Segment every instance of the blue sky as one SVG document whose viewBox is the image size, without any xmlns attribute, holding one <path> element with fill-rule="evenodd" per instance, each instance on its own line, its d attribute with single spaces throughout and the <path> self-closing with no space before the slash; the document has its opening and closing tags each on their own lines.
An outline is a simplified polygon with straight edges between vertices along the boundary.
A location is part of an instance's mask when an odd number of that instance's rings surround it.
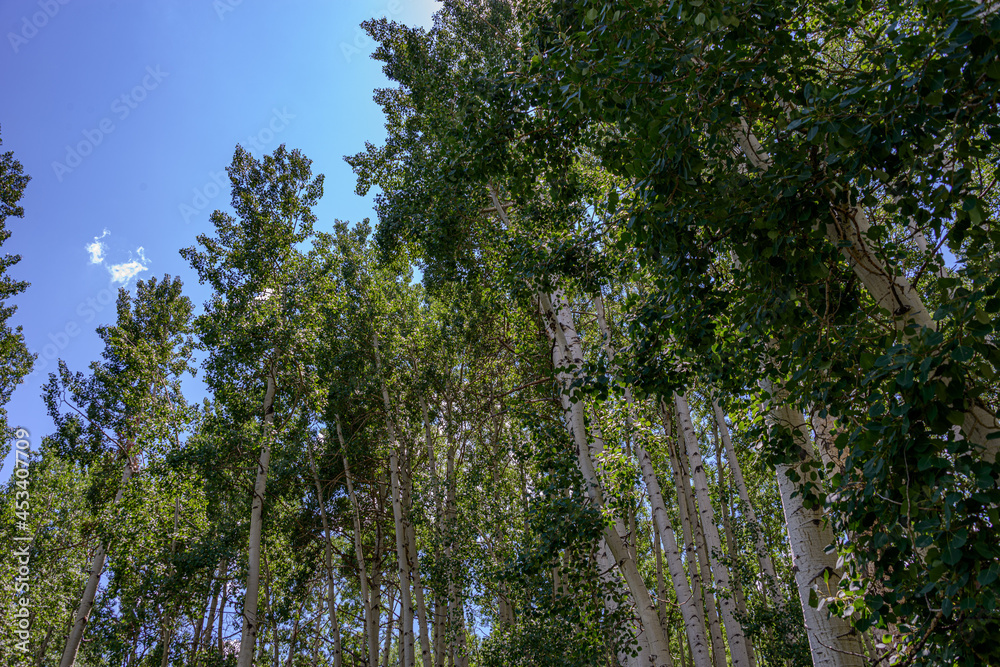
<svg viewBox="0 0 1000 667">
<path fill-rule="evenodd" d="M 114 321 L 117 289 L 149 276 L 179 275 L 198 307 L 209 295 L 177 250 L 194 244 L 196 234 L 212 231 L 207 218 L 215 208 L 228 208 L 228 184 L 224 172 L 238 142 L 258 157 L 284 143 L 313 159 L 313 172 L 326 174 L 324 198 L 316 210 L 320 229 L 330 228 L 334 219 L 356 221 L 373 215 L 371 200 L 354 195 L 355 178 L 342 158 L 384 138 L 383 118 L 372 98 L 373 89 L 387 85 L 379 64 L 369 59 L 373 45 L 358 25 L 365 19 L 381 15 L 409 25 L 429 26 L 434 0 L 348 0 L 265 2 L 245 0 L 4 0 L 0 5 L 0 151 L 13 151 L 32 179 L 22 200 L 26 217 L 7 220 L 12 236 L 0 252 L 20 253 L 24 259 L 10 271 L 13 277 L 32 283 L 14 302 L 19 308 L 11 323 L 22 325 L 29 348 L 38 355 L 35 372 L 17 389 L 8 408 L 10 423 L 28 428 L 34 447 L 52 427 L 40 398 L 40 388 L 60 357 L 74 370 L 84 370 L 102 351 L 95 327 Z M 5 481 L 12 467 L 9 456 L 0 473 Z"/>
</svg>

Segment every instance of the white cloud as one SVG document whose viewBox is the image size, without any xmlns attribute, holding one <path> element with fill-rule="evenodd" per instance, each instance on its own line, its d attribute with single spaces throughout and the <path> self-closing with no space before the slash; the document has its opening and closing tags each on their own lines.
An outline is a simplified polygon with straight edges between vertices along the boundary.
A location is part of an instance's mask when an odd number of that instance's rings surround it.
<svg viewBox="0 0 1000 667">
<path fill-rule="evenodd" d="M 105 228 L 100 236 L 95 236 L 93 242 L 84 247 L 90 256 L 90 262 L 93 264 L 99 264 L 103 262 L 105 258 L 105 244 L 101 243 L 101 239 L 108 235 L 109 231 Z"/>
<path fill-rule="evenodd" d="M 109 266 L 108 270 L 112 278 L 112 283 L 126 283 L 141 272 L 149 269 L 139 262 L 134 260 L 128 262 Z"/>
</svg>

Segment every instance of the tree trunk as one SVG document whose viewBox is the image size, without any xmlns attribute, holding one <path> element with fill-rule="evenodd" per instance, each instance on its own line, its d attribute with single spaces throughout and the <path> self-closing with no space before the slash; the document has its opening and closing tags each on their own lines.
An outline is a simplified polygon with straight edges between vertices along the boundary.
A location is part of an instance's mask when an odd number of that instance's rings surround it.
<svg viewBox="0 0 1000 667">
<path fill-rule="evenodd" d="M 258 469 L 254 487 L 250 529 L 248 559 L 248 571 L 243 613 L 243 627 L 237 667 L 251 667 L 260 623 L 258 616 L 258 597 L 260 573 L 261 540 L 262 526 L 262 512 L 271 453 L 271 442 L 273 435 L 273 423 L 274 415 L 273 404 L 276 388 L 273 369 L 268 375 L 266 392 L 263 404 L 264 426 L 264 440 L 258 464 Z"/>
<path fill-rule="evenodd" d="M 654 665 L 667 665 L 669 658 L 668 644 L 660 626 L 655 607 L 635 562 L 631 558 L 616 526 L 604 528 L 604 537 L 625 579 L 642 626 L 648 636 Z M 558 291 L 552 297 L 541 291 L 539 297 L 557 348 L 561 350 L 570 368 L 581 368 L 583 360 L 582 349 L 568 306 L 561 302 L 561 295 Z M 585 426 L 584 404 L 582 400 L 570 401 L 570 408 L 567 414 L 567 428 L 576 445 L 579 468 L 588 487 L 591 500 L 598 507 L 603 507 L 603 492 L 591 458 Z M 571 385 L 572 379 L 568 372 L 562 371 L 557 374 L 561 388 L 570 398 L 583 399 Z"/>
<path fill-rule="evenodd" d="M 341 449 L 345 473 L 345 479 L 349 497 L 353 510 L 354 538 L 355 554 L 359 570 L 359 580 L 364 614 L 365 634 L 367 639 L 368 655 L 368 665 L 373 667 L 378 664 L 379 647 L 378 617 L 376 615 L 375 605 L 369 585 L 362 540 L 360 506 L 354 488 L 340 423 L 338 415 L 335 419 L 338 439 Z"/>
<path fill-rule="evenodd" d="M 864 663 L 861 643 L 856 633 L 846 620 L 810 605 L 810 593 L 815 586 L 822 597 L 835 592 L 840 576 L 836 566 L 836 555 L 825 550 L 833 541 L 832 532 L 824 520 L 822 508 L 814 506 L 807 508 L 801 491 L 791 479 L 788 473 L 794 473 L 804 480 L 816 474 L 803 415 L 795 408 L 774 404 L 767 417 L 769 425 L 790 430 L 798 451 L 799 463 L 776 466 L 778 482 L 792 556 L 793 570 L 803 612 L 814 667 L 861 667 Z M 761 383 L 765 391 L 772 395 L 772 402 L 780 401 L 768 380 Z M 829 576 L 829 590 L 824 579 Z"/>
<path fill-rule="evenodd" d="M 702 535 L 691 490 L 691 482 L 684 459 L 680 454 L 682 448 L 683 436 L 679 431 L 675 441 L 671 427 L 671 419 L 668 414 L 665 404 L 661 400 L 660 408 L 665 434 L 665 440 L 669 456 L 684 540 L 684 550 L 688 573 L 690 577 L 693 603 L 699 617 L 707 627 L 712 653 L 712 664 L 718 667 L 720 658 L 725 665 L 725 649 L 711 590 L 703 590 L 704 582 L 710 582 L 711 578 L 707 555 L 704 551 Z M 696 659 L 693 650 L 692 659 Z"/>
<path fill-rule="evenodd" d="M 398 564 L 400 595 L 401 651 L 403 667 L 414 667 L 415 663 L 413 633 L 413 606 L 411 594 L 404 522 L 402 506 L 402 487 L 400 481 L 398 451 L 399 447 L 392 418 L 391 402 L 385 381 L 382 375 L 378 338 L 377 333 L 373 337 L 373 346 L 381 391 L 386 414 L 386 423 L 390 450 L 389 459 L 389 467 Z"/>
<path fill-rule="evenodd" d="M 842 254 L 850 264 L 854 273 L 879 307 L 892 314 L 897 328 L 902 331 L 911 324 L 937 331 L 937 324 L 926 307 L 918 291 L 914 289 L 905 275 L 890 272 L 868 244 L 870 224 L 863 207 L 850 205 L 840 208 L 831 201 L 832 219 L 826 226 L 826 234 L 829 240 L 840 247 Z M 965 438 L 982 449 L 985 460 L 992 463 L 1000 450 L 1000 438 L 989 438 L 990 434 L 1000 432 L 999 420 L 977 401 L 965 412 L 961 430 Z M 736 132 L 737 140 L 751 162 L 757 168 L 766 172 L 772 161 L 743 121 Z"/>
<path fill-rule="evenodd" d="M 687 400 L 681 394 L 675 394 L 674 398 L 680 421 L 679 425 L 684 437 L 692 474 L 702 527 L 706 541 L 713 572 L 715 589 L 720 592 L 718 604 L 726 631 L 730 652 L 731 664 L 735 667 L 749 667 L 749 659 L 747 645 L 742 626 L 737 617 L 734 603 L 731 594 L 732 588 L 728 568 L 720 559 L 723 553 L 721 542 L 715 520 L 709 494 L 707 480 L 699 444 L 694 432 Z"/>
<path fill-rule="evenodd" d="M 716 427 L 715 438 L 716 459 L 719 489 L 720 493 L 720 506 L 724 531 L 726 553 L 732 563 L 737 563 L 739 558 L 737 546 L 730 522 L 730 515 L 727 486 L 725 478 L 721 443 L 718 436 L 718 430 Z M 740 617 L 747 618 L 747 607 L 742 585 L 738 578 L 734 578 L 732 582 L 737 611 Z M 747 652 L 751 667 L 756 667 L 756 658 L 752 643 L 747 637 Z"/>
<path fill-rule="evenodd" d="M 660 560 L 660 543 L 666 552 L 669 572 L 693 653 L 696 667 L 709 667 L 709 659 L 702 617 L 687 581 L 680 554 L 651 459 L 647 451 L 636 440 L 635 451 L 650 501 L 654 530 L 654 538 L 657 561 L 658 584 L 662 587 L 662 564 Z M 616 352 L 611 341 L 611 334 L 602 296 L 598 294 L 594 299 L 597 317 L 604 341 L 605 352 L 613 371 L 618 372 L 615 362 Z M 660 594 L 661 626 L 669 651 L 669 636 L 665 627 L 666 602 Z M 632 405 L 632 391 L 626 385 L 625 394 L 627 407 Z M 627 415 L 627 429 L 632 419 Z M 673 662 L 668 651 L 667 660 Z"/>
<path fill-rule="evenodd" d="M 753 528 L 755 536 L 756 555 L 761 571 L 766 578 L 766 584 L 770 599 L 776 603 L 779 598 L 776 588 L 777 579 L 772 559 L 764 537 L 763 529 L 757 518 L 753 505 L 750 500 L 746 484 L 725 417 L 723 412 L 717 401 L 713 400 L 713 409 L 722 442 L 737 491 L 741 500 L 744 505 L 747 519 Z"/>
<path fill-rule="evenodd" d="M 67 642 L 60 663 L 60 667 L 72 667 L 75 663 L 77 655 L 95 600 L 106 558 L 106 547 L 102 542 L 96 549 L 91 565 L 90 573 L 77 611 L 75 620 L 68 635 Z M 127 484 L 135 472 L 132 460 L 126 459 L 119 488 L 113 502 L 113 506 L 117 506 L 123 497 Z"/>
<path fill-rule="evenodd" d="M 224 561 L 226 564 L 226 568 L 223 573 L 223 583 L 221 591 L 221 605 L 219 610 L 218 625 L 218 652 L 221 657 L 224 653 L 224 636 L 223 632 L 224 626 L 224 612 L 227 599 L 228 587 L 228 561 Z"/>
<path fill-rule="evenodd" d="M 726 667 L 727 663 L 725 645 L 712 586 L 713 579 L 710 560 L 701 523 L 694 498 L 682 430 L 678 430 L 677 448 L 671 452 L 672 462 L 678 472 L 675 478 L 677 482 L 678 504 L 681 511 L 682 520 L 687 521 L 686 550 L 688 558 L 688 567 L 693 585 L 693 592 L 701 608 L 703 617 L 707 624 L 712 651 L 712 659 L 714 667 Z"/>
<path fill-rule="evenodd" d="M 427 401 L 422 395 L 420 400 L 425 432 L 425 441 L 428 457 L 428 466 L 430 478 L 430 486 L 434 501 L 435 509 L 434 541 L 435 551 L 435 562 L 441 562 L 441 552 L 442 528 L 445 522 L 443 497 L 439 483 L 434 439 L 429 418 Z M 445 597 L 435 590 L 433 601 L 433 649 L 434 667 L 443 667 L 445 658 L 445 631 L 447 615 L 447 603 Z"/>
<path fill-rule="evenodd" d="M 395 591 L 390 589 L 389 594 L 387 610 L 388 614 L 386 631 L 384 643 L 384 649 L 382 663 L 382 667 L 388 667 L 389 659 L 393 633 L 395 598 Z M 373 664 L 378 664 L 377 659 Z M 376 641 L 378 636 L 376 633 Z"/>
<path fill-rule="evenodd" d="M 310 439 L 306 447 L 309 464 L 313 474 L 324 533 L 325 566 L 327 579 L 327 598 L 333 646 L 334 667 L 342 667 L 342 651 L 341 634 L 336 609 L 336 596 L 335 581 L 332 560 L 332 538 L 321 485 L 312 449 L 312 440 Z"/>
<path fill-rule="evenodd" d="M 419 564 L 419 555 L 414 527 L 411 519 L 412 507 L 412 478 L 410 470 L 409 456 L 401 469 L 402 498 L 404 523 L 409 570 L 412 574 L 414 595 L 416 605 L 419 639 L 421 650 L 421 660 L 423 667 L 432 667 L 430 644 L 427 629 L 427 610 Z"/>
</svg>

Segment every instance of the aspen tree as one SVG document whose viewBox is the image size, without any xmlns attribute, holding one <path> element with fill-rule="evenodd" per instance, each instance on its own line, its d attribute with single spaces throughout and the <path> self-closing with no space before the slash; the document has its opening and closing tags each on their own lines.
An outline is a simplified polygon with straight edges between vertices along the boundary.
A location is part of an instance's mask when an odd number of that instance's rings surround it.
<svg viewBox="0 0 1000 667">
<path fill-rule="evenodd" d="M 248 544 L 248 569 L 238 667 L 251 667 L 261 625 L 258 606 L 264 502 L 272 452 L 279 430 L 291 422 L 294 414 L 285 414 L 280 425 L 275 423 L 276 406 L 283 392 L 297 387 L 312 399 L 312 392 L 299 385 L 316 381 L 298 366 L 311 355 L 315 339 L 315 313 L 308 302 L 313 285 L 305 278 L 311 271 L 308 258 L 295 246 L 313 237 L 314 207 L 323 193 L 323 176 L 312 177 L 311 162 L 298 151 L 287 151 L 283 145 L 259 161 L 238 145 L 228 172 L 232 186 L 231 204 L 238 218 L 217 210 L 211 216 L 217 237 L 198 235 L 202 251 L 190 246 L 181 253 L 198 272 L 200 281 L 209 283 L 216 294 L 197 323 L 210 353 L 207 363 L 209 385 L 225 393 L 238 413 L 250 420 L 256 417 L 260 425 L 260 449 L 254 477 Z M 246 378 L 265 387 L 258 411 L 238 401 L 231 387 Z"/>
<path fill-rule="evenodd" d="M 715 587 L 719 592 L 719 605 L 728 640 L 731 661 L 733 665 L 750 665 L 746 638 L 735 611 L 730 578 L 727 565 L 719 559 L 723 551 L 709 495 L 707 480 L 698 440 L 691 422 L 690 409 L 685 398 L 680 394 L 674 394 L 674 401 L 679 419 L 679 430 L 683 435 L 690 464 L 702 527 L 704 532 L 708 553 L 711 560 Z"/>
</svg>

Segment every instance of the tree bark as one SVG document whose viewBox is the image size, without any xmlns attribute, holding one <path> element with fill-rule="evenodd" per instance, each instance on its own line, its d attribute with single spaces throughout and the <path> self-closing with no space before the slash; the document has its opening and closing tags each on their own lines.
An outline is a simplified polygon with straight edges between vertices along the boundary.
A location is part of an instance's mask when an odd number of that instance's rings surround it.
<svg viewBox="0 0 1000 667">
<path fill-rule="evenodd" d="M 412 478 L 410 467 L 409 457 L 407 457 L 401 471 L 402 496 L 405 534 L 408 558 L 408 566 L 412 574 L 414 595 L 416 606 L 419 640 L 421 649 L 421 660 L 423 667 L 432 667 L 430 644 L 427 627 L 427 610 L 419 563 L 419 555 L 414 527 L 411 519 L 412 509 Z"/>
<path fill-rule="evenodd" d="M 389 468 L 391 484 L 391 499 L 393 509 L 400 589 L 400 609 L 402 667 L 414 667 L 415 663 L 413 633 L 413 606 L 411 594 L 405 531 L 402 506 L 402 490 L 399 473 L 398 450 L 399 446 L 392 418 L 391 402 L 386 384 L 382 374 L 378 338 L 376 333 L 373 338 L 376 367 L 386 414 L 386 423 L 390 450 L 389 457 Z"/>
<path fill-rule="evenodd" d="M 648 452 L 636 440 L 635 451 L 650 502 L 654 528 L 654 539 L 656 548 L 658 581 L 662 579 L 662 565 L 660 561 L 660 544 L 666 553 L 668 569 L 684 622 L 688 640 L 695 656 L 694 667 L 709 667 L 710 663 L 704 631 L 704 621 L 687 581 L 680 553 L 666 509 L 659 483 Z M 602 296 L 597 294 L 594 300 L 597 317 L 604 341 L 604 348 L 613 372 L 618 372 L 614 360 L 617 354 L 611 341 L 611 334 Z M 660 595 L 661 625 L 665 639 L 669 643 L 669 635 L 664 626 L 666 609 L 665 602 Z M 633 401 L 631 388 L 625 387 L 626 404 L 630 407 Z M 630 426 L 631 419 L 627 418 Z"/>
<path fill-rule="evenodd" d="M 836 555 L 825 550 L 833 541 L 832 532 L 824 520 L 822 507 L 805 507 L 803 493 L 788 475 L 794 473 L 804 480 L 815 475 L 813 459 L 803 414 L 791 407 L 776 403 L 769 412 L 767 418 L 769 425 L 790 430 L 798 453 L 798 463 L 777 465 L 777 475 L 792 557 L 793 570 L 803 612 L 814 667 L 861 667 L 864 663 L 860 639 L 848 622 L 810 604 L 810 593 L 814 587 L 824 596 L 834 593 L 840 576 L 836 566 Z M 772 395 L 772 401 L 780 401 L 769 380 L 761 382 L 765 391 Z"/>
<path fill-rule="evenodd" d="M 271 453 L 271 440 L 273 436 L 273 425 L 274 415 L 273 404 L 276 388 L 273 368 L 268 374 L 267 387 L 263 404 L 264 426 L 264 438 L 254 487 L 249 541 L 248 562 L 248 571 L 243 613 L 243 627 L 237 667 L 251 667 L 260 624 L 258 616 L 258 598 L 260 571 L 262 520 L 262 512 Z"/>
<path fill-rule="evenodd" d="M 937 331 L 937 325 L 918 292 L 904 275 L 892 273 L 873 251 L 868 241 L 870 224 L 863 206 L 836 206 L 831 202 L 832 216 L 826 227 L 826 234 L 829 240 L 840 247 L 842 254 L 850 264 L 854 273 L 865 287 L 877 305 L 892 315 L 897 329 L 903 331 L 911 324 Z M 1000 450 L 1000 437 L 990 438 L 991 434 L 1000 433 L 1000 420 L 979 403 L 975 401 L 965 413 L 961 429 L 963 436 L 981 449 L 985 460 L 992 463 Z M 765 172 L 771 165 L 771 159 L 743 121 L 736 131 L 737 141 L 753 165 Z"/>
<path fill-rule="evenodd" d="M 678 431 L 676 441 L 672 432 L 670 419 L 665 405 L 661 400 L 660 409 L 664 427 L 665 437 L 677 499 L 684 540 L 684 549 L 694 605 L 703 624 L 707 625 L 712 655 L 712 664 L 718 667 L 720 658 L 725 665 L 724 654 L 725 650 L 712 594 L 710 590 L 703 591 L 704 582 L 710 582 L 711 578 L 707 555 L 704 551 L 703 540 L 691 491 L 691 482 L 684 459 L 679 453 L 682 449 L 683 435 Z"/>
<path fill-rule="evenodd" d="M 778 599 L 776 588 L 777 579 L 772 559 L 764 537 L 763 529 L 757 518 L 753 505 L 750 500 L 747 487 L 724 414 L 717 401 L 713 400 L 713 410 L 728 463 L 733 476 L 733 481 L 742 502 L 745 507 L 746 518 L 754 529 L 756 554 L 760 569 L 766 579 L 766 589 L 772 602 L 776 603 Z"/>
<path fill-rule="evenodd" d="M 354 537 L 355 555 L 358 563 L 360 587 L 364 612 L 364 620 L 368 651 L 368 665 L 373 667 L 378 664 L 379 646 L 378 617 L 376 616 L 375 605 L 369 585 L 362 540 L 360 505 L 354 488 L 344 440 L 338 415 L 335 419 L 338 439 L 340 445 L 345 472 L 345 479 L 349 497 L 353 511 Z"/>
<path fill-rule="evenodd" d="M 669 665 L 669 645 L 660 626 L 655 607 L 644 582 L 616 526 L 604 528 L 604 538 L 624 577 L 644 631 L 648 637 L 654 665 Z M 557 292 L 552 296 L 540 291 L 538 295 L 546 316 L 557 348 L 562 350 L 569 368 L 581 368 L 583 360 L 582 349 L 568 305 L 561 303 L 561 293 Z M 585 425 L 584 404 L 582 400 L 570 401 L 570 408 L 567 414 L 567 428 L 576 445 L 579 468 L 588 487 L 591 500 L 598 507 L 603 507 L 603 491 L 591 458 Z M 557 374 L 562 391 L 570 398 L 582 399 L 571 385 L 572 379 L 568 372 L 560 370 Z"/>
<path fill-rule="evenodd" d="M 679 394 L 675 394 L 674 399 L 680 421 L 680 429 L 684 436 L 694 484 L 702 527 L 705 537 L 714 576 L 715 589 L 719 591 L 718 604 L 725 628 L 729 646 L 731 664 L 735 667 L 749 667 L 749 658 L 747 645 L 742 626 L 737 617 L 734 603 L 731 596 L 732 587 L 728 569 L 720 559 L 723 551 L 709 495 L 707 480 L 699 444 L 694 432 L 689 407 L 685 398 Z"/>
<path fill-rule="evenodd" d="M 312 440 L 310 439 L 306 447 L 309 464 L 312 471 L 314 480 L 324 533 L 324 540 L 325 564 L 327 583 L 327 599 L 333 645 L 333 651 L 334 667 L 342 667 L 342 648 L 341 635 L 336 608 L 336 591 L 332 560 L 332 547 L 330 527 L 317 467 L 312 449 Z"/>
<path fill-rule="evenodd" d="M 72 667 L 75 663 L 77 655 L 95 600 L 106 558 L 106 545 L 102 542 L 95 551 L 89 575 L 74 622 L 67 638 L 67 642 L 60 663 L 60 667 Z M 135 471 L 132 460 L 127 458 L 124 466 L 120 485 L 113 502 L 113 506 L 117 506 L 121 501 L 128 483 Z"/>
</svg>

